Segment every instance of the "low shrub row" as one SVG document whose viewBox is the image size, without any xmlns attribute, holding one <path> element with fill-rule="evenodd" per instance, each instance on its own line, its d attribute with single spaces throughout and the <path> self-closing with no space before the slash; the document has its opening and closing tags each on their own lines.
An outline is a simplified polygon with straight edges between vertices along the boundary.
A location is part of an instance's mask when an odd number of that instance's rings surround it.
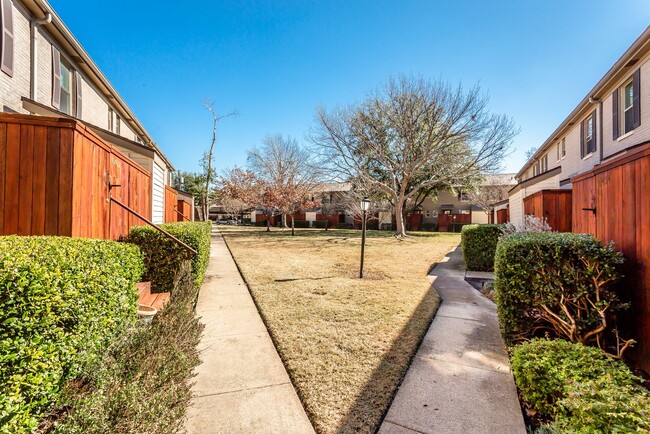
<svg viewBox="0 0 650 434">
<path fill-rule="evenodd" d="M 479 271 L 494 271 L 494 263 L 497 245 L 499 239 L 502 235 L 502 225 L 492 224 L 472 224 L 462 227 L 461 234 L 461 245 L 466 266 L 468 270 Z"/>
<path fill-rule="evenodd" d="M 169 292 L 173 291 L 174 281 L 179 273 L 179 269 L 184 259 L 188 258 L 188 254 L 184 248 L 155 229 L 148 226 L 136 226 L 131 229 L 126 241 L 137 245 L 141 250 L 144 256 L 145 266 L 144 280 L 151 281 L 152 292 Z M 211 228 L 211 222 L 180 222 L 161 225 L 162 228 L 197 251 L 196 255 L 191 256 L 193 274 L 195 285 L 199 288 L 203 280 L 209 259 Z"/>
<path fill-rule="evenodd" d="M 514 375 L 522 398 L 536 410 L 551 418 L 553 422 L 547 427 L 548 431 L 592 433 L 601 432 L 650 432 L 650 393 L 639 384 L 641 380 L 633 375 L 624 363 L 616 361 L 597 348 L 571 343 L 564 340 L 532 339 L 534 340 L 517 346 L 513 349 L 511 361 Z"/>
<path fill-rule="evenodd" d="M 116 242 L 60 237 L 24 237 L 10 236 L 0 238 L 0 356 L 0 426 L 3 432 L 31 432 L 45 413 L 59 401 L 61 388 L 67 380 L 75 379 L 91 365 L 95 365 L 111 341 L 126 328 L 135 322 L 137 298 L 134 284 L 139 281 L 143 271 L 143 258 L 136 246 Z"/>
<path fill-rule="evenodd" d="M 340 223 L 336 225 L 336 229 L 353 229 L 354 225 L 350 223 Z"/>
<path fill-rule="evenodd" d="M 503 336 L 508 345 L 537 336 L 557 337 L 584 344 L 597 343 L 602 345 L 614 314 L 628 306 L 619 300 L 614 284 L 620 276 L 619 267 L 623 261 L 622 255 L 610 246 L 604 246 L 593 236 L 583 234 L 549 233 L 518 233 L 502 238 L 498 244 L 495 261 L 496 279 L 495 283 L 497 308 Z"/>
<path fill-rule="evenodd" d="M 77 434 L 130 433 L 169 433 L 182 431 L 183 421 L 190 398 L 190 381 L 193 369 L 200 362 L 197 347 L 203 326 L 194 314 L 193 305 L 197 291 L 189 262 L 185 261 L 176 277 L 171 300 L 164 310 L 156 315 L 150 325 L 141 324 L 122 335 L 88 375 L 88 380 L 83 388 L 72 387 L 67 390 L 68 396 L 67 415 L 55 425 L 54 433 Z"/>
<path fill-rule="evenodd" d="M 324 229 L 330 227 L 329 222 L 326 220 L 317 220 L 313 222 L 313 227 L 316 228 Z"/>
<path fill-rule="evenodd" d="M 307 220 L 295 220 L 293 223 L 293 227 L 296 228 L 310 228 L 310 226 L 311 222 Z M 288 225 L 291 226 L 291 223 L 289 219 Z"/>
</svg>

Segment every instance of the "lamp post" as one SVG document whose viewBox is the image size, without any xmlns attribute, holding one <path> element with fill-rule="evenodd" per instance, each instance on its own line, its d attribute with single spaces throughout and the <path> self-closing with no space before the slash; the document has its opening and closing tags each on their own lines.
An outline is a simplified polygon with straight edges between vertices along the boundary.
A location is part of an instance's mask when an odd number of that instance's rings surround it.
<svg viewBox="0 0 650 434">
<path fill-rule="evenodd" d="M 367 212 L 370 206 L 370 200 L 365 196 L 361 201 L 362 219 L 362 234 L 361 251 L 360 270 L 359 277 L 363 278 L 364 255 L 365 251 L 366 226 Z"/>
</svg>

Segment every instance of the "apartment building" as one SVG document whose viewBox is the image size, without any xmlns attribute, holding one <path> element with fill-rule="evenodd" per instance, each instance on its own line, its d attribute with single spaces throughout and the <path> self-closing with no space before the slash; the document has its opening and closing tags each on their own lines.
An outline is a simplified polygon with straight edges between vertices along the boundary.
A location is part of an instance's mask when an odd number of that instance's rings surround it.
<svg viewBox="0 0 650 434">
<path fill-rule="evenodd" d="M 620 287 L 624 297 L 631 301 L 631 309 L 621 317 L 624 335 L 635 339 L 638 343 L 630 354 L 644 370 L 650 372 L 650 206 L 650 81 L 650 27 L 648 27 L 609 70 L 539 148 L 516 175 L 518 184 L 509 191 L 509 205 L 510 221 L 520 224 L 526 214 L 545 218 L 555 230 L 592 234 L 605 243 L 613 242 L 616 249 L 622 251 L 625 257 L 625 281 Z"/>
<path fill-rule="evenodd" d="M 625 153 L 628 149 L 633 148 L 650 140 L 650 50 L 650 26 L 642 34 L 537 150 L 516 175 L 517 185 L 509 191 L 510 220 L 514 223 L 521 223 L 525 214 L 524 201 L 533 194 L 546 190 L 572 189 L 572 178 Z M 571 212 L 570 208 L 561 212 Z"/>
<path fill-rule="evenodd" d="M 145 170 L 151 175 L 151 207 L 149 215 L 154 223 L 163 223 L 165 218 L 165 190 L 170 185 L 174 168 L 134 114 L 46 0 L 0 0 L 0 112 L 53 117 L 80 121 L 102 139 Z"/>
</svg>

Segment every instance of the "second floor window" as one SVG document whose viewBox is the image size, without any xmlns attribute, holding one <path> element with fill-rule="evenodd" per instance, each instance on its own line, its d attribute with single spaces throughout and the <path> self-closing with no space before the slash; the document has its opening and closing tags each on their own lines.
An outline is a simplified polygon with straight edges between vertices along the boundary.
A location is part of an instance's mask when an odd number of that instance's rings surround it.
<svg viewBox="0 0 650 434">
<path fill-rule="evenodd" d="M 564 159 L 566 156 L 566 142 L 564 137 L 561 142 L 561 159 Z"/>
<path fill-rule="evenodd" d="M 596 116 L 596 112 L 595 109 L 589 117 L 582 121 L 581 126 L 581 157 L 583 158 L 595 152 L 596 150 L 596 124 L 595 120 Z"/>
<path fill-rule="evenodd" d="M 60 106 L 59 110 L 64 113 L 68 114 L 72 114 L 72 75 L 71 68 L 65 60 L 61 59 L 60 66 Z"/>
<path fill-rule="evenodd" d="M 634 90 L 633 81 L 631 81 L 624 86 L 623 107 L 624 118 L 623 125 L 623 132 L 628 133 L 634 129 Z"/>
<path fill-rule="evenodd" d="M 613 139 L 615 140 L 639 127 L 641 123 L 640 112 L 640 69 L 637 69 L 627 81 L 620 87 L 615 90 L 612 95 L 612 121 Z"/>
<path fill-rule="evenodd" d="M 113 109 L 109 108 L 108 111 L 108 130 L 111 132 L 119 135 L 121 130 L 121 118 L 115 113 Z"/>
</svg>

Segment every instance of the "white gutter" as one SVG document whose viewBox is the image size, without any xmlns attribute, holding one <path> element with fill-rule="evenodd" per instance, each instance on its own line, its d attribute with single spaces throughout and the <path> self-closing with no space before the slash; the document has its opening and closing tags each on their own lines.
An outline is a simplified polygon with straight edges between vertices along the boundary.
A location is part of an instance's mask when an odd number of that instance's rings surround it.
<svg viewBox="0 0 650 434">
<path fill-rule="evenodd" d="M 30 66 L 31 75 L 30 88 L 30 98 L 35 101 L 37 100 L 37 90 L 38 86 L 37 79 L 38 75 L 37 72 L 38 38 L 38 31 L 37 26 L 52 23 L 52 15 L 48 12 L 43 18 L 30 20 L 31 47 Z"/>
</svg>

